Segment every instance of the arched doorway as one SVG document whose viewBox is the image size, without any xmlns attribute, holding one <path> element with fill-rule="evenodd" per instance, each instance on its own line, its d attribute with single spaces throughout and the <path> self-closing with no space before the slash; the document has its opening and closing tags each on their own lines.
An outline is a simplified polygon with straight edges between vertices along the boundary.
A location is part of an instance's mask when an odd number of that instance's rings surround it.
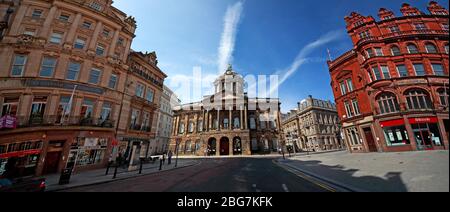
<svg viewBox="0 0 450 212">
<path fill-rule="evenodd" d="M 208 141 L 208 145 L 207 149 L 208 153 L 208 156 L 212 156 L 216 155 L 216 139 L 214 138 L 210 138 Z"/>
<path fill-rule="evenodd" d="M 241 155 L 242 153 L 242 142 L 240 137 L 235 137 L 233 140 L 233 155 Z"/>
<path fill-rule="evenodd" d="M 220 144 L 220 155 L 229 155 L 230 146 L 229 145 L 230 143 L 228 138 L 227 137 L 223 137 L 222 139 L 221 137 Z"/>
</svg>

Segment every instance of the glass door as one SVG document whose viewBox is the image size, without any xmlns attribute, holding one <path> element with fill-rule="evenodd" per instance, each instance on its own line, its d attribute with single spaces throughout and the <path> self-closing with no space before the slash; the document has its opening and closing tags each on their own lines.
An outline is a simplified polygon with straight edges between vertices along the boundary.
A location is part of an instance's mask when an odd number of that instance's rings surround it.
<svg viewBox="0 0 450 212">
<path fill-rule="evenodd" d="M 421 150 L 433 150 L 433 142 L 431 134 L 427 124 L 413 124 L 412 126 L 418 149 Z"/>
</svg>

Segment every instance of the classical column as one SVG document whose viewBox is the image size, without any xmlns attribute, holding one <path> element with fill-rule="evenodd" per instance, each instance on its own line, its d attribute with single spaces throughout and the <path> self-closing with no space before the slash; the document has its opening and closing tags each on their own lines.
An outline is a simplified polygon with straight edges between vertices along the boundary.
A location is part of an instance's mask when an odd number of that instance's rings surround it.
<svg viewBox="0 0 450 212">
<path fill-rule="evenodd" d="M 220 108 L 218 108 L 217 113 L 217 123 L 218 123 L 217 127 L 217 131 L 220 131 L 221 127 L 220 129 L 220 123 L 221 125 L 220 120 Z"/>
<path fill-rule="evenodd" d="M 194 132 L 197 133 L 199 132 L 199 125 L 198 127 L 199 119 L 199 115 L 197 112 L 195 115 L 195 122 L 197 123 L 194 124 L 195 128 Z"/>
<path fill-rule="evenodd" d="M 244 127 L 245 131 L 248 127 L 247 121 L 248 119 L 248 111 L 247 106 L 244 106 L 244 111 L 245 109 L 244 116 L 244 122 L 242 123 L 245 123 Z"/>
<path fill-rule="evenodd" d="M 40 34 L 40 37 L 47 39 L 49 35 L 49 31 L 51 26 L 51 24 L 55 18 L 55 14 L 56 14 L 58 8 L 56 6 L 52 6 L 52 7 L 49 12 L 44 22 L 42 30 Z"/>
<path fill-rule="evenodd" d="M 207 111 L 203 110 L 202 109 L 203 116 L 202 121 L 203 125 L 202 123 L 202 129 L 200 130 L 204 131 L 205 131 L 205 130 L 207 126 L 206 121 L 205 120 Z"/>
<path fill-rule="evenodd" d="M 243 120 L 244 122 L 243 117 L 243 108 L 244 107 L 240 106 L 240 124 L 239 122 L 240 126 L 240 129 L 243 130 L 244 129 L 244 125 L 243 122 L 244 124 Z"/>
<path fill-rule="evenodd" d="M 173 118 L 172 123 L 172 135 L 175 136 L 176 136 L 176 118 L 177 117 Z"/>
<path fill-rule="evenodd" d="M 188 134 L 189 130 L 189 115 L 185 115 L 185 119 L 184 130 L 185 134 Z"/>
<path fill-rule="evenodd" d="M 28 11 L 29 6 L 25 4 L 21 5 L 23 6 L 20 6 L 16 14 L 15 19 L 12 24 L 10 28 L 10 35 L 14 36 L 19 34 L 20 25 L 22 24 L 23 17 L 25 16 L 27 9 Z M 3 18 L 2 16 L 1 18 Z"/>
<path fill-rule="evenodd" d="M 234 129 L 232 127 L 233 122 L 232 119 L 232 111 L 233 107 L 230 107 L 229 110 L 229 127 L 228 125 L 229 130 L 230 130 Z"/>
<path fill-rule="evenodd" d="M 103 27 L 103 26 L 102 22 L 98 21 L 100 22 L 97 22 L 93 35 L 93 36 L 90 42 L 89 49 L 90 50 L 95 52 L 96 46 L 97 48 L 97 43 L 98 37 L 100 34 L 100 32 Z"/>
<path fill-rule="evenodd" d="M 211 124 L 212 123 L 211 119 L 212 113 L 211 114 L 208 110 L 208 118 L 207 116 L 208 122 L 208 131 L 210 131 L 212 127 Z"/>
<path fill-rule="evenodd" d="M 120 33 L 119 29 L 118 31 L 117 29 L 114 33 L 114 34 L 111 45 L 110 46 L 108 54 L 110 57 L 114 57 L 115 51 L 119 37 Z"/>
<path fill-rule="evenodd" d="M 72 24 L 70 29 L 66 38 L 66 42 L 65 43 L 72 45 L 74 42 L 76 31 L 80 24 L 81 18 L 82 18 L 82 14 L 81 13 L 77 13 L 73 23 Z"/>
</svg>

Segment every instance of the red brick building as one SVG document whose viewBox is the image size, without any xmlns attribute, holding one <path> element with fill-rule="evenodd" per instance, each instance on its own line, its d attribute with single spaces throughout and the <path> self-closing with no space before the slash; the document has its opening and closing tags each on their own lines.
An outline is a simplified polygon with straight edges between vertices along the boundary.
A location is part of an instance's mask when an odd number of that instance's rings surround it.
<svg viewBox="0 0 450 212">
<path fill-rule="evenodd" d="M 328 62 L 332 83 L 331 83 L 348 148 L 352 152 L 382 152 L 448 149 L 449 125 L 448 102 L 449 92 L 449 51 L 448 10 L 432 1 L 428 6 L 429 14 L 424 13 L 408 4 L 403 4 L 401 9 L 402 17 L 395 17 L 393 12 L 383 8 L 379 10 L 379 21 L 371 16 L 363 16 L 355 12 L 345 18 L 348 32 L 354 45 L 353 49 L 333 61 Z"/>
</svg>

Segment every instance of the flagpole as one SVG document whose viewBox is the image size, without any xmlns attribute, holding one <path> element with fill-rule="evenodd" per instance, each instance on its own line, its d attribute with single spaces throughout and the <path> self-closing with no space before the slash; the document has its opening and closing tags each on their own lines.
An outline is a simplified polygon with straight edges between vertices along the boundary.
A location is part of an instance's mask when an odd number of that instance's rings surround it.
<svg viewBox="0 0 450 212">
<path fill-rule="evenodd" d="M 72 109 L 73 99 L 75 94 L 76 88 L 77 90 L 77 85 L 75 85 L 71 95 L 71 97 L 67 106 L 64 108 L 61 122 L 63 125 L 65 121 L 64 119 L 66 116 L 66 112 L 69 112 L 68 117 L 69 120 L 70 118 L 70 113 Z M 68 111 L 65 110 L 69 107 Z"/>
</svg>

